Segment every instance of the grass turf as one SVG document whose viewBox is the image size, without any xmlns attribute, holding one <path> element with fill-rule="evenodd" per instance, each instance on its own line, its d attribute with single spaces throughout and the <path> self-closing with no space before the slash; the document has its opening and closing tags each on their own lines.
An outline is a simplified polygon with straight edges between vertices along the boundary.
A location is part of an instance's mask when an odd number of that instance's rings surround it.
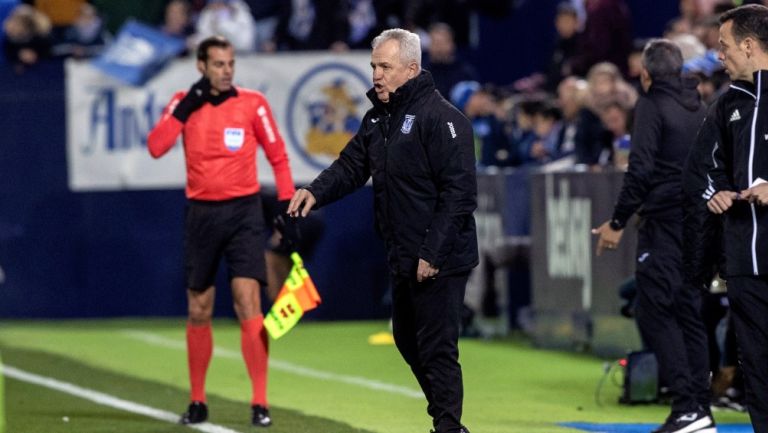
<svg viewBox="0 0 768 433">
<path fill-rule="evenodd" d="M 427 432 L 430 426 L 423 399 L 371 389 L 329 378 L 312 378 L 296 374 L 278 365 L 299 366 L 330 373 L 359 377 L 417 390 L 417 383 L 393 346 L 369 346 L 366 337 L 385 328 L 384 322 L 338 323 L 303 323 L 282 339 L 272 343 L 269 394 L 275 422 L 270 432 L 341 432 L 362 431 L 381 433 Z M 0 350 L 6 364 L 155 407 L 180 413 L 187 401 L 187 380 L 183 320 L 108 320 L 102 321 L 24 322 L 0 322 Z M 533 349 L 523 340 L 489 342 L 463 339 L 460 346 L 465 386 L 465 423 L 474 431 L 496 433 L 573 431 L 556 423 L 577 421 L 604 423 L 659 423 L 666 417 L 668 408 L 657 406 L 621 406 L 616 403 L 620 389 L 610 384 L 604 387 L 601 406 L 594 399 L 595 387 L 603 371 L 603 361 L 587 356 Z M 55 392 L 7 379 L 8 433 L 44 431 L 106 432 L 108 426 L 117 424 L 121 432 L 187 431 L 179 427 L 106 408 Z M 211 406 L 211 421 L 246 432 L 250 385 L 239 352 L 239 329 L 234 321 L 223 319 L 214 322 L 214 343 L 219 349 L 211 365 L 207 385 Z M 65 401 L 82 406 L 78 413 L 87 413 L 82 426 L 99 425 L 90 430 L 74 429 L 75 417 L 65 424 L 57 412 L 48 416 L 28 412 L 39 406 L 55 408 Z M 749 422 L 745 414 L 717 413 L 718 422 Z M 43 419 L 40 431 L 30 427 L 17 430 L 18 423 L 31 423 L 33 418 Z M 157 338 L 158 344 L 140 336 Z"/>
</svg>

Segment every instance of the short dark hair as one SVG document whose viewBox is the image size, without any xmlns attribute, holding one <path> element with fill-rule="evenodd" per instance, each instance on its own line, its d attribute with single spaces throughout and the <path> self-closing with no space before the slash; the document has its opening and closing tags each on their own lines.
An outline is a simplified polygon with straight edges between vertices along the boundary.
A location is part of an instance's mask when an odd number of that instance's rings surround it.
<svg viewBox="0 0 768 433">
<path fill-rule="evenodd" d="M 667 39 L 652 39 L 646 45 L 643 51 L 642 61 L 643 65 L 648 72 L 652 80 L 658 79 L 678 77 L 681 75 L 683 64 L 683 59 L 681 50 L 676 44 Z"/>
<path fill-rule="evenodd" d="M 578 12 L 576 8 L 569 2 L 561 2 L 557 7 L 556 14 L 557 16 L 562 15 L 569 15 L 573 17 L 578 17 Z"/>
<path fill-rule="evenodd" d="M 232 45 L 227 39 L 222 36 L 212 36 L 205 39 L 198 45 L 197 52 L 197 60 L 201 61 L 206 62 L 208 58 L 208 50 L 212 47 L 216 47 L 226 49 L 232 47 Z"/>
<path fill-rule="evenodd" d="M 729 21 L 733 22 L 732 29 L 732 33 L 737 44 L 747 37 L 752 37 L 756 39 L 764 52 L 768 53 L 768 7 L 755 4 L 749 4 L 727 11 L 720 16 L 719 23 L 722 25 Z"/>
</svg>

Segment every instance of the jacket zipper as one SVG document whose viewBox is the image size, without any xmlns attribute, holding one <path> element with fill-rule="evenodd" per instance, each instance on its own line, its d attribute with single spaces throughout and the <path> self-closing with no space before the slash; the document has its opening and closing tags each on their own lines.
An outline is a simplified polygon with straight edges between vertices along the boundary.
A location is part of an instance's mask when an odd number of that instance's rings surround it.
<svg viewBox="0 0 768 433">
<path fill-rule="evenodd" d="M 748 177 L 750 182 L 749 187 L 751 187 L 754 181 L 753 176 L 754 155 L 756 139 L 756 125 L 762 85 L 761 80 L 761 73 L 757 74 L 756 100 L 753 115 L 751 130 L 750 141 L 749 170 Z M 750 204 L 753 226 L 753 230 L 751 246 L 751 250 L 753 270 L 754 275 L 759 275 L 756 247 L 758 229 L 755 204 Z"/>
</svg>

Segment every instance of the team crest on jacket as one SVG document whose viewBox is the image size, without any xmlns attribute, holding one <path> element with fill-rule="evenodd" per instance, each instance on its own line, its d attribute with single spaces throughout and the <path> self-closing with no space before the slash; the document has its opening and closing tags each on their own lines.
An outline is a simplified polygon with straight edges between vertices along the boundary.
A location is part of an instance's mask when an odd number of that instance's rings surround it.
<svg viewBox="0 0 768 433">
<path fill-rule="evenodd" d="M 415 120 L 415 115 L 407 114 L 406 113 L 405 118 L 403 124 L 401 128 L 401 132 L 404 134 L 409 134 L 413 125 L 413 121 Z"/>
<path fill-rule="evenodd" d="M 228 150 L 233 151 L 233 152 L 238 150 L 243 147 L 245 133 L 243 128 L 224 128 L 224 143 Z"/>
</svg>

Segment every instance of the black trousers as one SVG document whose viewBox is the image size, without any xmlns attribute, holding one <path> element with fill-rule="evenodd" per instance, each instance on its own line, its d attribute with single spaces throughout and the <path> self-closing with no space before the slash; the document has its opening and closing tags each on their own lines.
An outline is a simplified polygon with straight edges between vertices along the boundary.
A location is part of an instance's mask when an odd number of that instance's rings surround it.
<svg viewBox="0 0 768 433">
<path fill-rule="evenodd" d="M 641 334 L 657 358 L 661 380 L 669 386 L 673 397 L 672 413 L 696 411 L 701 407 L 708 408 L 710 404 L 708 342 L 701 314 L 701 291 L 689 283 L 684 285 L 682 273 L 682 237 L 683 229 L 681 221 L 646 219 L 639 231 L 636 274 L 637 280 L 637 294 L 636 317 Z"/>
<path fill-rule="evenodd" d="M 407 278 L 400 276 L 394 277 L 393 300 L 393 332 L 396 345 L 401 354 L 410 367 L 427 399 L 427 412 L 432 417 L 435 430 L 440 433 L 456 431 L 462 427 L 461 421 L 463 394 L 462 373 L 458 358 L 458 341 L 462 305 L 469 273 L 463 273 L 458 275 L 446 276 L 428 280 L 421 283 L 416 282 L 415 277 Z"/>
<path fill-rule="evenodd" d="M 739 350 L 739 356 L 745 379 L 747 405 L 755 433 L 768 433 L 768 276 L 743 277 L 730 277 L 727 282 L 729 302 Z"/>
</svg>

